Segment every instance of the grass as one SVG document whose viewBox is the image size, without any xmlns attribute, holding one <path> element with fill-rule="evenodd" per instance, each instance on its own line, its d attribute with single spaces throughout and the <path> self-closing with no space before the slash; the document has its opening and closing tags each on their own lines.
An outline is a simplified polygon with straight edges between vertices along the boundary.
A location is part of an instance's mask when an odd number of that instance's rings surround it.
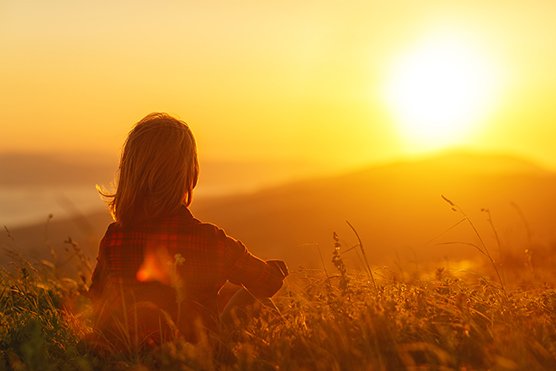
<svg viewBox="0 0 556 371">
<path fill-rule="evenodd" d="M 485 246 L 479 246 L 485 264 L 478 262 L 473 272 L 464 273 L 447 264 L 414 270 L 391 271 L 370 266 L 359 238 L 356 250 L 365 258 L 365 271 L 356 271 L 347 266 L 343 258 L 352 248 L 344 248 L 337 234 L 331 244 L 334 271 L 302 269 L 293 272 L 275 299 L 282 316 L 269 311 L 254 319 L 241 330 L 221 339 L 237 358 L 233 364 L 224 364 L 214 359 L 214 351 L 205 340 L 195 345 L 177 339 L 147 351 L 99 356 L 83 348 L 81 340 L 91 332 L 90 304 L 83 294 L 86 289 L 85 279 L 60 278 L 53 263 L 45 262 L 33 264 L 12 252 L 12 267 L 0 270 L 0 370 L 176 369 L 289 370 L 396 370 L 400 369 L 483 370 L 556 369 L 556 294 L 553 271 L 555 246 L 527 246 L 528 254 L 507 253 L 496 261 Z M 81 277 L 88 267 L 74 242 L 69 250 L 84 267 L 75 277 Z M 535 260 L 529 251 L 535 251 Z"/>
</svg>

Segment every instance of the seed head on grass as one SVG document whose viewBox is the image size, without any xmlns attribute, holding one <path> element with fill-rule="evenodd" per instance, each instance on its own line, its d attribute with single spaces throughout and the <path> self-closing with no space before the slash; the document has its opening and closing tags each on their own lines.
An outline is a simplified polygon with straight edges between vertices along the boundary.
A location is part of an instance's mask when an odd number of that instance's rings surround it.
<svg viewBox="0 0 556 371">
<path fill-rule="evenodd" d="M 349 284 L 349 278 L 347 273 L 347 269 L 341 255 L 341 244 L 338 236 L 336 232 L 334 232 L 333 235 L 334 244 L 334 248 L 332 256 L 332 262 L 340 274 L 340 288 L 343 294 L 346 295 L 348 294 Z"/>
</svg>

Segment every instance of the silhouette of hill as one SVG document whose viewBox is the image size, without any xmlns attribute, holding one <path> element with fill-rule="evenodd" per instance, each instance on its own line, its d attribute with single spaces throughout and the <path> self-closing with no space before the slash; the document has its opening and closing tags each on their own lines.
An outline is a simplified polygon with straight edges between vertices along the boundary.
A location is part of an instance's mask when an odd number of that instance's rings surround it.
<svg viewBox="0 0 556 371">
<path fill-rule="evenodd" d="M 118 168 L 118 158 L 107 154 L 95 153 L 18 153 L 0 152 L 0 187 L 35 187 L 59 185 L 69 186 L 82 185 L 93 186 L 97 184 L 110 185 Z M 321 173 L 323 169 L 312 167 L 309 162 L 288 160 L 271 162 L 259 160 L 254 160 L 247 162 L 224 160 L 209 160 L 201 159 L 202 175 L 200 179 L 200 193 L 207 195 L 230 193 L 244 191 L 252 191 L 264 185 L 287 181 L 293 178 L 298 178 L 303 174 L 310 176 Z"/>
<path fill-rule="evenodd" d="M 317 244 L 325 253 L 332 251 L 332 233 L 336 230 L 349 246 L 356 243 L 355 237 L 344 221 L 349 220 L 358 231 L 372 260 L 382 263 L 397 256 L 412 260 L 440 259 L 446 257 L 458 258 L 477 255 L 472 248 L 464 244 L 440 245 L 436 243 L 456 241 L 477 243 L 476 238 L 467 224 L 443 233 L 463 217 L 453 212 L 440 195 L 444 195 L 462 207 L 477 226 L 486 242 L 493 246 L 493 232 L 488 223 L 488 215 L 480 210 L 487 207 L 504 244 L 512 248 L 520 248 L 528 244 L 527 224 L 539 239 L 553 239 L 551 220 L 554 215 L 553 208 L 556 204 L 556 175 L 528 161 L 508 156 L 451 152 L 418 160 L 371 167 L 339 176 L 300 182 L 243 196 L 214 199 L 195 206 L 194 211 L 199 218 L 215 222 L 256 250 L 274 256 L 285 256 L 292 262 L 314 265 L 318 260 Z"/>
<path fill-rule="evenodd" d="M 96 154 L 81 154 L 67 155 L 52 153 L 0 153 L 0 185 L 14 186 L 23 185 L 43 185 L 64 184 L 68 185 L 83 184 L 94 184 L 110 181 L 116 169 L 116 163 L 114 159 Z"/>
<path fill-rule="evenodd" d="M 344 221 L 348 220 L 358 230 L 372 264 L 390 264 L 396 259 L 421 262 L 430 260 L 476 256 L 477 252 L 467 243 L 478 243 L 477 238 L 466 222 L 455 226 L 462 218 L 441 198 L 442 194 L 463 208 L 493 252 L 498 250 L 494 232 L 489 223 L 489 215 L 481 209 L 489 209 L 491 219 L 504 249 L 524 250 L 539 242 L 556 241 L 552 223 L 556 201 L 556 174 L 523 159 L 500 155 L 489 155 L 460 152 L 450 152 L 416 160 L 369 167 L 336 176 L 300 181 L 245 194 L 196 199 L 191 210 L 199 219 L 219 225 L 231 235 L 241 240 L 255 253 L 266 258 L 283 257 L 294 267 L 299 265 L 320 266 L 318 247 L 328 261 L 333 248 L 332 233 L 337 231 L 346 248 L 355 244 L 357 239 Z M 51 221 L 49 242 L 61 245 L 64 238 L 70 235 L 84 246 L 90 256 L 95 256 L 98 243 L 109 220 L 107 212 L 86 217 L 81 216 L 71 221 Z M 44 254 L 44 225 L 11 231 L 19 246 L 25 246 L 36 255 Z M 347 255 L 356 256 L 354 250 Z"/>
</svg>

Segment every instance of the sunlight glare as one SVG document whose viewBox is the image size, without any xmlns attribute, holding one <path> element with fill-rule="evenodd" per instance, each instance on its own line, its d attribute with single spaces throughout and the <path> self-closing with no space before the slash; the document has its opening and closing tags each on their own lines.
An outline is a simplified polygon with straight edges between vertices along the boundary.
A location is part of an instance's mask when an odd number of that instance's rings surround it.
<svg viewBox="0 0 556 371">
<path fill-rule="evenodd" d="M 439 37 L 417 45 L 407 53 L 402 55 L 394 65 L 386 87 L 386 103 L 398 123 L 400 132 L 412 147 L 429 150 L 440 148 L 460 143 L 469 137 L 475 131 L 477 126 L 491 108 L 495 94 L 497 72 L 484 52 L 472 47 L 470 43 L 457 38 Z"/>
</svg>

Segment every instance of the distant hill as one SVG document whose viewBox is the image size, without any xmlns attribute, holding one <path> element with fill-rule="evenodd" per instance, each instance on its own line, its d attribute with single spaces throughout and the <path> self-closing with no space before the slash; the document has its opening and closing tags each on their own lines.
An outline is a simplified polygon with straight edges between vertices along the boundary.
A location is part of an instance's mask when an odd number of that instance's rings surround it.
<svg viewBox="0 0 556 371">
<path fill-rule="evenodd" d="M 505 247 L 523 250 L 528 242 L 527 223 L 536 238 L 542 240 L 556 240 L 553 225 L 556 202 L 556 174 L 543 169 L 525 160 L 508 156 L 484 155 L 461 152 L 453 152 L 418 160 L 371 167 L 339 176 L 300 182 L 243 196 L 214 199 L 195 206 L 194 211 L 199 218 L 220 224 L 231 234 L 241 239 L 254 250 L 269 256 L 284 256 L 296 264 L 315 265 L 319 260 L 316 246 L 329 255 L 332 249 L 332 232 L 338 232 L 348 246 L 356 243 L 355 237 L 344 221 L 349 220 L 359 233 L 373 261 L 380 263 L 389 262 L 398 257 L 407 260 L 423 261 L 448 257 L 464 257 L 477 254 L 472 248 L 463 244 L 439 246 L 438 242 L 477 242 L 469 226 L 463 225 L 443 233 L 461 219 L 440 196 L 444 195 L 463 208 L 476 225 L 491 248 L 496 249 L 486 213 L 480 210 L 487 207 Z"/>
<path fill-rule="evenodd" d="M 80 185 L 94 186 L 95 184 L 110 185 L 118 169 L 118 156 L 105 153 L 34 153 L 0 152 L 0 187 L 17 187 L 65 185 L 69 186 Z M 261 160 L 241 161 L 201 159 L 200 193 L 204 195 L 251 191 L 265 185 L 286 182 L 296 178 L 312 176 L 323 172 L 322 166 L 316 166 L 310 162 L 285 160 L 265 161 Z"/>
<path fill-rule="evenodd" d="M 445 196 L 463 208 L 471 219 L 492 251 L 496 253 L 498 248 L 484 208 L 490 210 L 492 220 L 504 248 L 522 251 L 537 242 L 556 241 L 553 225 L 556 202 L 556 174 L 524 160 L 508 156 L 486 155 L 458 152 L 452 152 L 417 160 L 369 167 L 341 175 L 296 182 L 247 194 L 195 199 L 192 211 L 201 220 L 214 223 L 222 227 L 231 235 L 241 240 L 257 254 L 267 258 L 283 257 L 293 266 L 303 265 L 315 267 L 321 265 L 317 246 L 328 261 L 333 248 L 332 233 L 337 231 L 346 248 L 356 243 L 356 238 L 345 222 L 350 221 L 360 235 L 371 261 L 376 264 L 392 264 L 396 260 L 422 262 L 430 260 L 476 256 L 476 251 L 466 243 L 478 243 L 477 239 L 469 226 L 464 223 L 449 229 L 463 217 L 451 209 L 441 196 Z M 77 218 L 73 221 L 51 223 L 49 243 L 61 246 L 64 237 L 69 235 L 82 244 L 90 256 L 95 256 L 98 243 L 109 219 L 105 213 Z M 44 254 L 44 225 L 11 231 L 18 245 L 32 250 L 35 255 Z M 460 242 L 455 244 L 438 244 L 447 242 Z M 347 255 L 356 256 L 354 250 Z M 4 235 L 1 242 L 7 241 Z"/>
<path fill-rule="evenodd" d="M 116 169 L 116 160 L 106 155 L 91 154 L 27 153 L 0 153 L 0 186 L 36 185 L 68 184 L 68 185 L 101 183 L 110 181 Z"/>
</svg>

